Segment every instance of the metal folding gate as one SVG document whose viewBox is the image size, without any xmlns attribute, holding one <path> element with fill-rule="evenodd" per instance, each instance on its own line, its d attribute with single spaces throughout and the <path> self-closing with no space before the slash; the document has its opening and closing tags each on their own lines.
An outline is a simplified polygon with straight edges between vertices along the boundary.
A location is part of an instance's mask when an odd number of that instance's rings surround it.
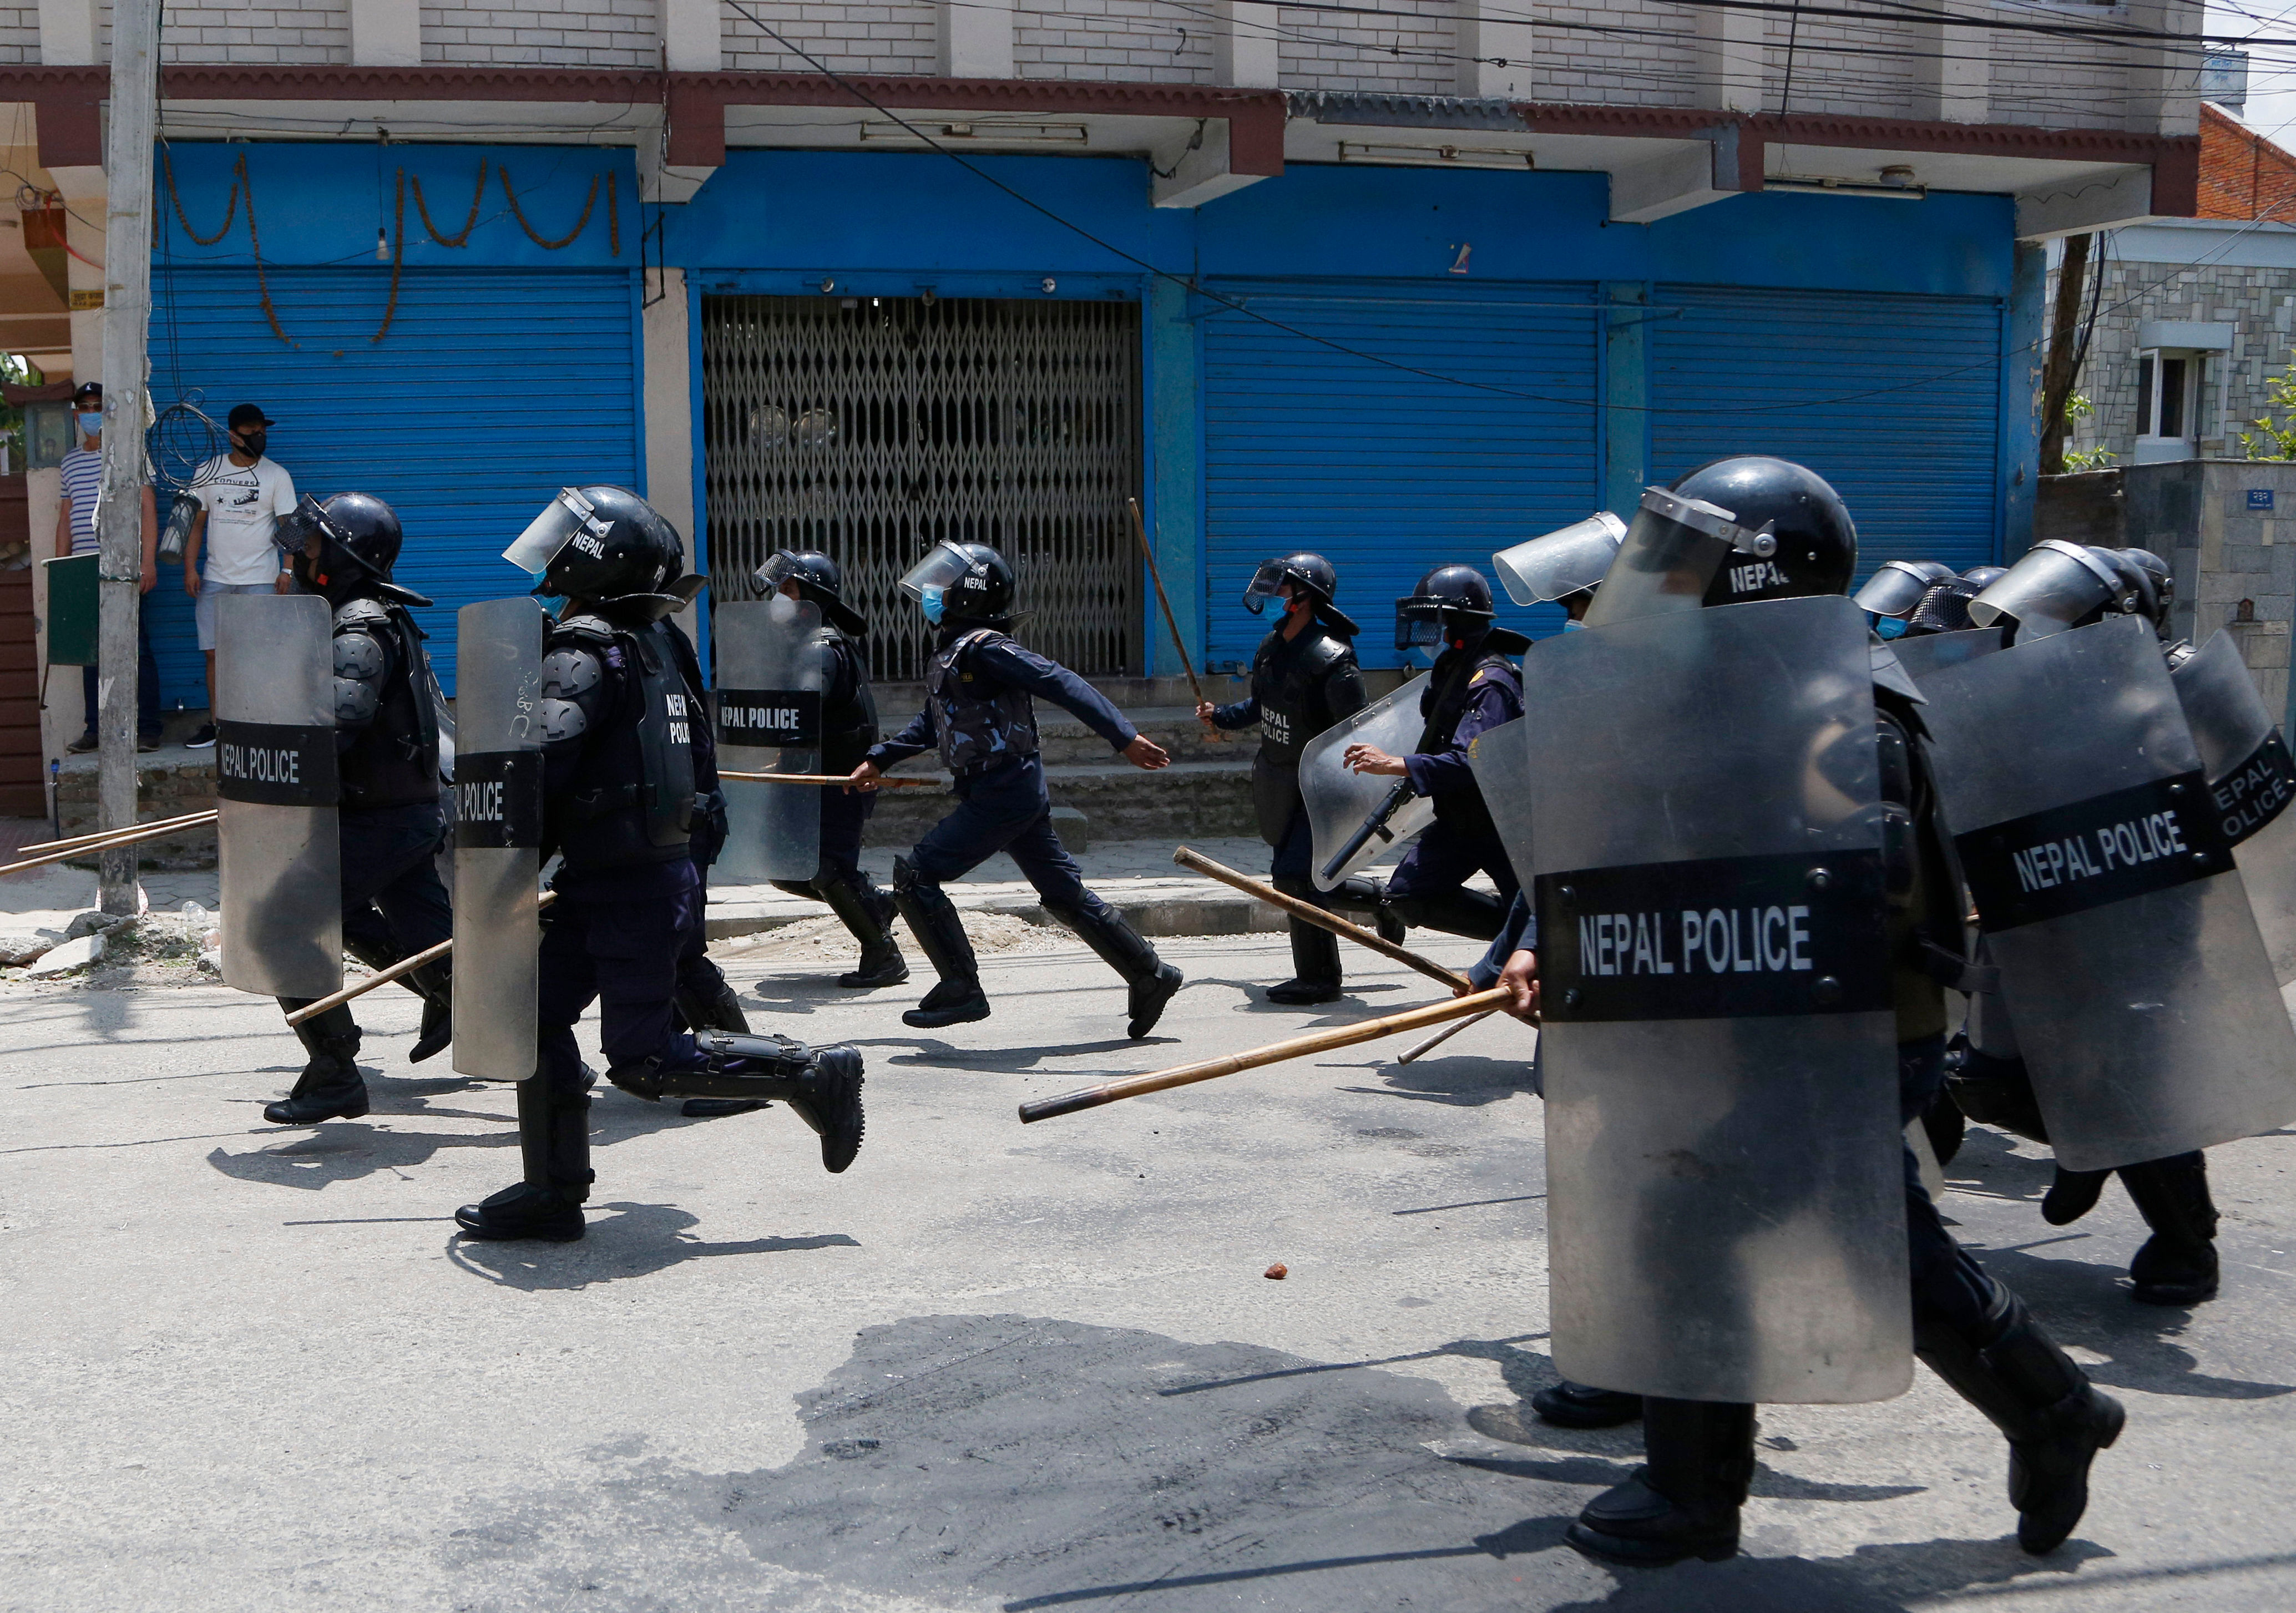
<svg viewBox="0 0 2296 1613">
<path fill-rule="evenodd" d="M 898 595 L 897 581 L 934 540 L 990 542 L 1017 566 L 1029 643 L 1084 674 L 1117 674 L 1141 665 L 1140 571 L 1123 504 L 1139 490 L 1139 355 L 1138 310 L 1134 303 L 727 295 L 703 299 L 702 360 L 709 570 L 718 599 L 750 597 L 752 572 L 777 548 L 819 548 L 843 569 L 848 600 L 873 620 L 870 651 L 878 679 L 920 678 L 931 637 L 914 606 Z"/>
</svg>

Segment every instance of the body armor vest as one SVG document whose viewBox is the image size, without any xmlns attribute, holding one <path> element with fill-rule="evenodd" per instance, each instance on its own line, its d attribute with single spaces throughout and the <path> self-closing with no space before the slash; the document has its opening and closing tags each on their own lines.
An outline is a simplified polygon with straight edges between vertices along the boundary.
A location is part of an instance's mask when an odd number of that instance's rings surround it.
<svg viewBox="0 0 2296 1613">
<path fill-rule="evenodd" d="M 547 842 L 559 847 L 571 866 L 594 868 L 685 859 L 697 790 L 693 733 L 703 716 L 680 669 L 668 634 L 659 623 L 633 628 L 587 614 L 561 622 L 550 632 L 545 651 L 576 646 L 604 659 L 608 692 L 586 733 L 579 765 L 569 789 L 545 804 Z"/>
<path fill-rule="evenodd" d="M 1424 725 L 1416 751 L 1421 754 L 1437 754 L 1452 748 L 1459 725 L 1473 699 L 1479 673 L 1513 678 L 1513 667 L 1501 653 L 1479 650 L 1448 650 L 1439 660 L 1420 702 Z M 1464 833 L 1482 836 L 1495 835 L 1496 831 L 1478 786 L 1438 793 L 1433 798 L 1437 820 Z M 1443 666 L 1444 658 L 1454 664 Z"/>
<path fill-rule="evenodd" d="M 340 755 L 338 763 L 341 806 L 349 811 L 439 801 L 441 793 L 438 716 L 431 700 L 431 678 L 422 649 L 423 635 L 404 606 L 363 597 L 348 602 L 334 612 L 334 634 L 362 633 L 381 643 L 388 659 L 375 716 Z"/>
<path fill-rule="evenodd" d="M 1330 633 L 1319 621 L 1312 621 L 1295 640 L 1286 641 L 1279 631 L 1270 633 L 1254 654 L 1250 689 L 1259 708 L 1262 743 L 1259 755 L 1274 766 L 1296 770 L 1303 747 L 1345 713 L 1332 710 L 1325 694 L 1325 680 L 1336 669 L 1356 670 L 1352 645 Z"/>
<path fill-rule="evenodd" d="M 698 656 L 691 640 L 672 623 L 665 620 L 661 628 L 677 669 L 689 692 L 689 708 L 695 716 L 690 725 L 696 791 L 708 792 L 719 788 L 714 723 L 706 719 L 709 708 Z"/>
<path fill-rule="evenodd" d="M 824 624 L 818 641 L 830 659 L 822 743 L 824 772 L 849 774 L 882 736 L 866 657 L 860 643 L 832 624 Z M 836 698 L 840 689 L 850 690 L 843 700 Z"/>
<path fill-rule="evenodd" d="M 972 773 L 1009 757 L 1025 757 L 1037 754 L 1038 745 L 1031 699 L 1025 691 L 1001 685 L 990 695 L 973 690 L 972 675 L 962 672 L 959 663 L 972 647 L 1007 636 L 991 628 L 975 628 L 958 635 L 935 652 L 929 665 L 926 684 L 943 765 L 956 775 Z"/>
</svg>

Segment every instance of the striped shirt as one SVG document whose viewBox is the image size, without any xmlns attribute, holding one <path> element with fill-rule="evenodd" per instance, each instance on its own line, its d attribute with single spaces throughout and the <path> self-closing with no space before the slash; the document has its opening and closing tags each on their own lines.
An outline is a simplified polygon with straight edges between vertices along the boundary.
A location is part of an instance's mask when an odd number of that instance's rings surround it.
<svg viewBox="0 0 2296 1613">
<path fill-rule="evenodd" d="M 65 454 L 61 466 L 62 495 L 70 501 L 70 520 L 72 554 L 93 553 L 100 549 L 96 520 L 103 459 L 100 450 L 75 448 Z"/>
</svg>

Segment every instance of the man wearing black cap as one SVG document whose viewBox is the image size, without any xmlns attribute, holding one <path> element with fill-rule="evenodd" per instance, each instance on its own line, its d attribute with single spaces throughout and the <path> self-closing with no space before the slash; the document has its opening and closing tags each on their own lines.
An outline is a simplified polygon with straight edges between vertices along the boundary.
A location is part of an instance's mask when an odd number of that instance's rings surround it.
<svg viewBox="0 0 2296 1613">
<path fill-rule="evenodd" d="M 243 403 L 232 408 L 226 420 L 231 451 L 204 465 L 195 476 L 193 491 L 203 506 L 191 527 L 184 555 L 185 589 L 194 601 L 199 644 L 205 656 L 210 713 L 214 700 L 217 598 L 223 594 L 291 591 L 291 577 L 276 541 L 279 519 L 293 512 L 298 496 L 287 471 L 266 456 L 269 421 L 259 405 Z M 195 748 L 214 744 L 217 732 L 211 720 L 187 742 Z M 201 564 L 202 539 L 209 539 L 204 569 Z"/>
<path fill-rule="evenodd" d="M 75 432 L 79 444 L 61 461 L 62 495 L 55 538 L 56 556 L 100 553 L 96 513 L 102 479 L 102 388 L 93 381 L 80 386 L 74 394 Z M 138 608 L 137 749 L 149 752 L 157 749 L 161 730 L 160 679 L 146 626 Z M 157 581 L 157 527 L 153 492 L 148 481 L 142 486 L 140 593 L 148 594 Z M 83 667 L 86 730 L 66 748 L 77 755 L 97 749 L 97 667 Z"/>
</svg>

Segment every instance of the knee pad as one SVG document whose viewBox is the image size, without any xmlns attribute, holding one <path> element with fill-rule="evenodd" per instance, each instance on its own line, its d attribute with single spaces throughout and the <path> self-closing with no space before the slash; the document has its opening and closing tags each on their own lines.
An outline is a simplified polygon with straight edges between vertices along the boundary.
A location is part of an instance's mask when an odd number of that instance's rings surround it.
<svg viewBox="0 0 2296 1613">
<path fill-rule="evenodd" d="M 946 904 L 947 900 L 939 880 L 921 873 L 915 865 L 906 858 L 896 856 L 891 888 L 897 900 L 914 900 L 929 906 Z"/>
<path fill-rule="evenodd" d="M 767 882 L 774 888 L 790 895 L 816 900 L 823 899 L 816 883 L 792 880 L 774 880 Z"/>
</svg>

